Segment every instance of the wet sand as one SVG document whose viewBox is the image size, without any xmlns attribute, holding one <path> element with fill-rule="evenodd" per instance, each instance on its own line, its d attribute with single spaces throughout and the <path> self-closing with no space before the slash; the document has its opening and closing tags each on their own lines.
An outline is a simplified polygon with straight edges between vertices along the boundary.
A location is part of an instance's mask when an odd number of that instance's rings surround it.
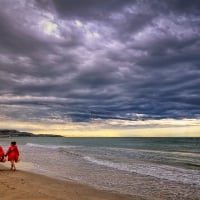
<svg viewBox="0 0 200 200">
<path fill-rule="evenodd" d="M 1 196 L 0 199 L 7 200 L 19 199 L 22 200 L 89 200 L 200 200 L 200 187 L 195 185 L 190 185 L 163 180 L 148 176 L 144 176 L 139 174 L 134 173 L 134 185 L 132 189 L 134 195 L 125 195 L 102 190 L 98 190 L 90 186 L 85 185 L 76 183 L 69 181 L 64 181 L 47 177 L 45 176 L 23 171 L 19 169 L 15 172 L 0 164 L 0 192 Z"/>
<path fill-rule="evenodd" d="M 130 200 L 139 199 L 137 200 L 143 199 L 127 195 L 122 195 L 109 192 L 105 191 L 98 190 L 89 186 L 75 183 L 69 181 L 65 181 L 54 179 L 41 175 L 31 173 L 22 171 L 21 170 L 13 171 L 0 165 L 0 199 L 7 200 L 19 199 L 22 200 Z"/>
</svg>

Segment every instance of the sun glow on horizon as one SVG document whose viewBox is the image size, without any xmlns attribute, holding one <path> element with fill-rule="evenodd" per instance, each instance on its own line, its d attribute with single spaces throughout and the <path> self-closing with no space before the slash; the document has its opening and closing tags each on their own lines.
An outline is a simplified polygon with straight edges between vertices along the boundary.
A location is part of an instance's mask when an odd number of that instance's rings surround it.
<svg viewBox="0 0 200 200">
<path fill-rule="evenodd" d="M 93 121 L 87 123 L 85 122 L 80 123 L 76 122 L 58 123 L 54 122 L 23 122 L 10 120 L 6 121 L 7 120 L 1 120 L 0 125 L 0 129 L 14 129 L 22 131 L 30 132 L 36 134 L 55 134 L 64 136 L 69 137 L 200 137 L 200 119 L 196 119 L 192 120 L 193 119 L 177 120 L 170 119 L 166 120 L 154 120 L 153 124 L 151 120 L 147 120 L 145 126 L 143 121 L 133 121 L 134 125 L 132 127 L 125 125 L 121 125 L 116 123 L 113 126 L 113 119 L 112 123 L 101 120 Z M 141 122 L 143 124 L 141 127 Z"/>
</svg>

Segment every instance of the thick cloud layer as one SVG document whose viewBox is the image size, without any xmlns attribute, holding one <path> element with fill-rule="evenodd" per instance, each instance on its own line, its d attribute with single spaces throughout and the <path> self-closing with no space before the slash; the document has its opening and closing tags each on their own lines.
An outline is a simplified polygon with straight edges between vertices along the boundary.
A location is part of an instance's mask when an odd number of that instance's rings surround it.
<svg viewBox="0 0 200 200">
<path fill-rule="evenodd" d="M 177 0 L 161 1 L 157 0 L 147 1 L 134 0 L 129 1 L 113 0 L 75 0 L 71 1 L 59 0 L 32 0 L 28 1 L 22 0 L 0 0 L 1 5 L 0 10 L 0 98 L 1 118 L 10 119 L 16 118 L 33 121 L 48 120 L 78 121 L 83 122 L 95 119 L 120 119 L 125 120 L 177 118 L 200 118 L 200 54 L 200 1 Z"/>
</svg>

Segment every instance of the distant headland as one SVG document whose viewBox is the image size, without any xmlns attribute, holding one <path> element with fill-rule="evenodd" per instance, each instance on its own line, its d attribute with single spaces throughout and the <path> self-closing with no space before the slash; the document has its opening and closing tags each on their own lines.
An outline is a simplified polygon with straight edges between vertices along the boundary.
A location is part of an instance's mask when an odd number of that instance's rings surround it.
<svg viewBox="0 0 200 200">
<path fill-rule="evenodd" d="M 35 134 L 28 132 L 24 132 L 16 130 L 2 129 L 0 129 L 0 138 L 3 137 L 64 137 L 60 135 L 44 134 Z"/>
</svg>

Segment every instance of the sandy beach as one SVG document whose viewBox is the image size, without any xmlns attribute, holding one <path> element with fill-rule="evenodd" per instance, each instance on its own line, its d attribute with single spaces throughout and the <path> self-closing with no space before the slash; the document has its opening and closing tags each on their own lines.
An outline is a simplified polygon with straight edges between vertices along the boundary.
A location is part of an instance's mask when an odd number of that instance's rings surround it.
<svg viewBox="0 0 200 200">
<path fill-rule="evenodd" d="M 1 174 L 0 183 L 0 189 L 1 199 L 6 200 L 11 200 L 16 199 L 25 200 L 29 199 L 30 200 L 166 200 L 174 200 L 172 199 L 181 200 L 199 200 L 199 196 L 200 194 L 199 190 L 196 186 L 188 185 L 165 181 L 146 176 L 135 174 L 135 185 L 133 189 L 135 195 L 124 195 L 107 191 L 99 190 L 89 186 L 68 181 L 64 181 L 47 177 L 45 176 L 23 171 L 19 170 L 15 171 L 15 172 L 0 164 L 0 176 Z M 145 182 L 145 185 L 140 185 Z"/>
<path fill-rule="evenodd" d="M 18 170 L 14 172 L 0 164 L 0 195 L 1 193 L 0 199 L 7 200 L 19 199 L 22 200 L 123 200 L 134 200 L 132 199 L 142 200 L 142 198 L 137 198 L 132 196 L 124 195 L 117 194 L 105 191 L 97 190 L 93 188 L 86 185 L 83 185 L 71 182 L 54 179 L 44 176 Z"/>
</svg>

